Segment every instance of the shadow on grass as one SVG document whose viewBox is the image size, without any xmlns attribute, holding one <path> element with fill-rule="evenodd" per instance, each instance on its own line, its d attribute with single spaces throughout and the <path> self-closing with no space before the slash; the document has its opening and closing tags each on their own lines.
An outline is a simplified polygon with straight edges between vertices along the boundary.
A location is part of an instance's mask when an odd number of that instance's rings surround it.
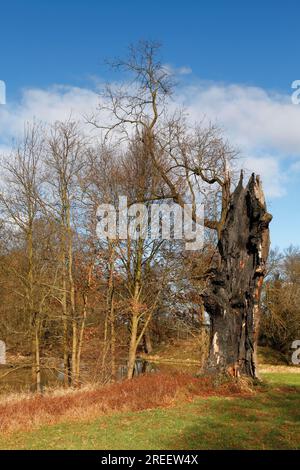
<svg viewBox="0 0 300 470">
<path fill-rule="evenodd" d="M 192 405 L 192 411 L 197 418 L 193 420 L 193 425 L 184 428 L 180 434 L 174 434 L 161 444 L 162 448 L 187 449 L 300 449 L 300 399 L 299 388 L 290 388 L 289 392 L 279 394 L 272 392 L 257 395 L 250 398 L 241 398 L 232 400 L 216 399 L 210 400 L 209 406 L 205 410 L 196 403 Z"/>
</svg>

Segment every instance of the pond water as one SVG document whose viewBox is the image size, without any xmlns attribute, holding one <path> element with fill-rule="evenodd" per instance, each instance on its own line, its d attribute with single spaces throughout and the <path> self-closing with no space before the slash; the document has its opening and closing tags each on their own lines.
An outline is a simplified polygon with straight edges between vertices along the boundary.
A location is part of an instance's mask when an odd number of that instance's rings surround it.
<svg viewBox="0 0 300 470">
<path fill-rule="evenodd" d="M 147 373 L 153 373 L 158 371 L 159 369 L 158 365 L 150 362 L 144 359 L 138 358 L 135 362 L 134 374 L 135 376 Z M 123 362 L 123 363 L 119 365 L 118 369 L 117 378 L 119 380 L 121 380 L 127 377 L 127 373 L 128 369 L 126 361 Z"/>
<path fill-rule="evenodd" d="M 31 370 L 30 366 L 25 365 L 18 367 L 16 365 L 15 369 L 8 365 L 0 365 L 0 395 L 15 392 L 28 392 L 33 391 Z M 165 363 L 156 363 L 148 361 L 143 358 L 137 358 L 135 363 L 134 374 L 136 376 L 143 374 L 162 372 L 186 372 L 196 374 L 199 372 L 199 365 L 195 364 Z M 42 387 L 56 387 L 63 386 L 64 376 L 61 363 L 60 368 L 46 368 L 41 370 Z M 82 379 L 84 384 L 90 381 L 101 381 L 101 373 L 97 376 L 98 373 L 96 369 L 95 363 L 86 363 L 82 362 Z M 119 361 L 117 368 L 117 380 L 120 381 L 127 378 L 127 372 L 128 368 L 126 358 Z"/>
<path fill-rule="evenodd" d="M 9 366 L 0 365 L 0 394 L 5 394 L 11 392 L 24 392 L 33 391 L 31 368 L 25 365 L 19 368 L 17 366 L 15 369 Z M 45 368 L 47 369 L 41 369 L 41 381 L 43 387 L 53 387 L 62 385 L 64 381 L 64 375 L 63 370 Z M 135 376 L 147 373 L 152 373 L 159 370 L 158 366 L 143 359 L 138 358 L 135 365 L 134 374 Z M 126 379 L 128 370 L 126 360 L 124 360 L 118 365 L 117 372 L 117 380 L 122 380 Z"/>
<path fill-rule="evenodd" d="M 32 376 L 31 367 L 25 365 L 19 368 L 18 367 L 14 368 L 9 366 L 0 366 L 0 394 L 11 392 L 32 391 Z M 46 369 L 41 369 L 41 379 L 43 386 L 52 386 L 59 385 L 60 381 L 58 380 L 58 376 L 56 370 L 52 370 L 48 368 Z"/>
</svg>

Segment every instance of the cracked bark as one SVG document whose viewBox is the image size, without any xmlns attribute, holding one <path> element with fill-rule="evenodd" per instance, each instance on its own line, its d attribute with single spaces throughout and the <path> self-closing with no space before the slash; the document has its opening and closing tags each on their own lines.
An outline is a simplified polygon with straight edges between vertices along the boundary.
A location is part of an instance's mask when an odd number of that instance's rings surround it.
<svg viewBox="0 0 300 470">
<path fill-rule="evenodd" d="M 256 347 L 258 331 L 261 290 L 266 268 L 266 263 L 269 251 L 269 224 L 272 217 L 267 211 L 264 195 L 259 177 L 253 174 L 244 189 L 242 173 L 240 182 L 231 196 L 228 211 L 218 245 L 219 265 L 211 269 L 209 285 L 203 300 L 206 310 L 210 316 L 211 325 L 210 348 L 207 369 L 215 373 L 225 373 L 235 376 L 244 375 L 257 378 Z"/>
</svg>

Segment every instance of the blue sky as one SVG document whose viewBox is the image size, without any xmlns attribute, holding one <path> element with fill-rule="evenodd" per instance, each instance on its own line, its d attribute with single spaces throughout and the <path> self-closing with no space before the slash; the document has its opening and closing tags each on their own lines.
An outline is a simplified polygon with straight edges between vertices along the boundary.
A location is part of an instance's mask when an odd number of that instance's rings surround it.
<svg viewBox="0 0 300 470">
<path fill-rule="evenodd" d="M 284 247 L 290 244 L 299 244 L 300 221 L 298 205 L 300 196 L 300 107 L 290 102 L 292 80 L 300 79 L 299 54 L 299 26 L 300 4 L 295 0 L 276 1 L 188 0 L 183 1 L 167 0 L 145 2 L 134 0 L 119 1 L 71 0 L 13 0 L 0 3 L 0 80 L 5 80 L 7 87 L 7 105 L 0 107 L 0 141 L 7 146 L 14 132 L 19 129 L 21 120 L 36 116 L 41 109 L 42 117 L 71 104 L 81 110 L 84 103 L 93 103 L 95 82 L 110 79 L 110 73 L 104 65 L 104 59 L 125 53 L 127 45 L 140 39 L 155 39 L 163 43 L 163 60 L 180 74 L 178 102 L 186 104 L 195 120 L 204 113 L 224 127 L 234 144 L 239 147 L 247 168 L 260 172 L 266 182 L 269 206 L 274 215 L 272 226 L 272 244 Z M 183 67 L 191 73 L 181 73 Z"/>
</svg>

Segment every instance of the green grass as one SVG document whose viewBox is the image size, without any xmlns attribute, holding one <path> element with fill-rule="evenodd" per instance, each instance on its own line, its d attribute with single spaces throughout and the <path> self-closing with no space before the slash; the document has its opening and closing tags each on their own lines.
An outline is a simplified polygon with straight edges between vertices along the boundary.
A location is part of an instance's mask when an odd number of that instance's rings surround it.
<svg viewBox="0 0 300 470">
<path fill-rule="evenodd" d="M 262 375 L 262 379 L 266 381 L 270 384 L 272 385 L 283 386 L 285 385 L 290 386 L 300 387 L 300 373 L 276 372 L 267 372 L 260 374 Z"/>
<path fill-rule="evenodd" d="M 271 384 L 250 397 L 244 398 L 239 397 L 229 398 L 220 397 L 200 398 L 191 403 L 183 403 L 172 408 L 158 409 L 132 413 L 117 413 L 87 422 L 69 423 L 42 427 L 28 433 L 17 433 L 6 437 L 0 436 L 0 448 L 19 449 L 123 449 L 235 449 L 300 449 L 300 374 L 281 374 L 271 373 L 265 375 L 266 381 Z"/>
</svg>

